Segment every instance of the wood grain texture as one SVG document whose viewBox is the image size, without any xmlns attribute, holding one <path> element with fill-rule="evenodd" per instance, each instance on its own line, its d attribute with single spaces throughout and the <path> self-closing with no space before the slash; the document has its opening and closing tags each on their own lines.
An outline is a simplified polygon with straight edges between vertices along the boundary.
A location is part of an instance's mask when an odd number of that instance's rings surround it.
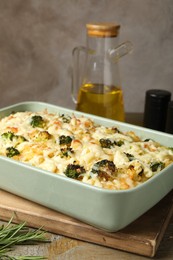
<svg viewBox="0 0 173 260">
<path fill-rule="evenodd" d="M 119 232 L 109 233 L 98 229 L 55 211 L 42 206 L 2 190 L 0 190 L 0 220 L 8 220 L 14 214 L 14 222 L 26 221 L 29 227 L 38 227 L 43 226 L 45 230 L 58 234 L 77 239 L 113 248 L 122 250 L 124 251 L 152 257 L 155 255 L 173 213 L 173 191 L 171 192 L 155 206 L 130 225 Z"/>
</svg>

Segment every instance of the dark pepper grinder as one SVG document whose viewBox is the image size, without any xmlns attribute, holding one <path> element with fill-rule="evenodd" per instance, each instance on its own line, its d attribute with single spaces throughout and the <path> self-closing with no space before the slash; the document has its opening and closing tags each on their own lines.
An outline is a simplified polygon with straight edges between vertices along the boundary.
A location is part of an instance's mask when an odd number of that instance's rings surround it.
<svg viewBox="0 0 173 260">
<path fill-rule="evenodd" d="M 173 134 L 173 101 L 170 101 L 168 105 L 167 117 L 166 126 L 166 132 L 172 134 Z"/>
<path fill-rule="evenodd" d="M 168 104 L 171 98 L 171 92 L 165 90 L 155 89 L 151 89 L 146 92 L 145 102 L 144 117 L 144 125 L 145 127 L 160 131 L 165 131 L 166 121 L 167 114 Z"/>
</svg>

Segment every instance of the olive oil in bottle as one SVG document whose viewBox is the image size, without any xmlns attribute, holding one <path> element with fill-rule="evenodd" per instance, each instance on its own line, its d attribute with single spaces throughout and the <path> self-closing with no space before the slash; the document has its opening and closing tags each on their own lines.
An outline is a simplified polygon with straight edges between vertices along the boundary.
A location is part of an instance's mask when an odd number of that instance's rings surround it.
<svg viewBox="0 0 173 260">
<path fill-rule="evenodd" d="M 76 110 L 91 114 L 93 114 L 114 120 L 123 121 L 125 120 L 123 99 L 123 95 L 121 87 L 121 83 L 118 64 L 119 58 L 130 52 L 129 44 L 126 42 L 119 45 L 118 37 L 120 28 L 121 25 L 109 23 L 92 23 L 86 25 L 87 33 L 87 42 L 86 47 L 81 46 L 73 48 L 73 63 L 72 92 L 71 92 L 73 100 L 76 104 Z"/>
<path fill-rule="evenodd" d="M 89 83 L 82 86 L 81 87 L 79 91 L 78 100 L 76 108 L 76 110 L 84 112 L 93 114 L 104 117 L 120 121 L 124 121 L 124 112 L 123 95 L 122 91 L 120 87 L 103 85 L 104 84 L 95 84 Z"/>
</svg>

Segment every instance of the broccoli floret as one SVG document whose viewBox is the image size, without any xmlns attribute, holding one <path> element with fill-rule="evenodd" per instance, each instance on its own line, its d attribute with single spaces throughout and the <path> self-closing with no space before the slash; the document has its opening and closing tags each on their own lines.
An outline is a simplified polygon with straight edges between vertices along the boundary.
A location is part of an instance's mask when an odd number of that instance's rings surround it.
<svg viewBox="0 0 173 260">
<path fill-rule="evenodd" d="M 152 139 L 148 138 L 143 141 L 145 142 L 154 141 Z"/>
<path fill-rule="evenodd" d="M 120 140 L 118 141 L 114 141 L 114 143 L 115 145 L 120 147 L 121 146 L 124 144 L 124 141 Z"/>
<path fill-rule="evenodd" d="M 40 142 L 43 141 L 47 141 L 47 140 L 51 139 L 52 135 L 51 137 L 51 133 L 50 135 L 47 131 L 43 131 L 39 132 L 35 139 L 35 140 Z"/>
<path fill-rule="evenodd" d="M 59 137 L 59 144 L 61 145 L 65 145 L 70 146 L 72 141 L 72 138 L 69 136 L 68 136 L 63 135 Z"/>
<path fill-rule="evenodd" d="M 73 149 L 70 147 L 64 147 L 66 148 L 61 148 L 61 157 L 63 158 L 64 157 L 68 157 L 73 153 L 74 153 Z"/>
<path fill-rule="evenodd" d="M 109 148 L 109 149 L 114 146 L 116 145 L 117 146 L 122 146 L 124 143 L 125 142 L 121 140 L 117 141 L 113 141 L 113 142 L 109 139 L 107 139 L 101 138 L 99 141 L 101 145 L 102 148 Z"/>
<path fill-rule="evenodd" d="M 29 140 L 26 139 L 26 138 L 20 135 L 15 135 L 14 137 L 19 145 L 21 143 Z"/>
<path fill-rule="evenodd" d="M 150 167 L 153 172 L 156 172 L 158 170 L 162 171 L 160 170 L 164 169 L 165 165 L 163 162 L 154 162 L 152 163 L 151 163 Z"/>
<path fill-rule="evenodd" d="M 115 174 L 116 172 L 116 167 L 113 161 L 112 161 L 105 159 L 100 161 L 99 161 L 93 165 L 92 169 L 92 173 L 97 174 L 101 178 L 105 178 L 107 180 L 111 179 Z"/>
<path fill-rule="evenodd" d="M 109 148 L 110 149 L 113 145 L 113 144 L 110 139 L 107 139 L 101 138 L 99 141 L 101 145 L 102 148 Z"/>
<path fill-rule="evenodd" d="M 86 172 L 83 166 L 81 166 L 77 164 L 69 164 L 66 168 L 65 172 L 64 172 L 67 177 L 71 178 L 76 179 L 78 178 L 80 174 L 82 174 Z"/>
<path fill-rule="evenodd" d="M 20 153 L 16 148 L 12 147 L 8 147 L 6 150 L 6 156 L 11 158 L 12 157 L 20 154 Z"/>
<path fill-rule="evenodd" d="M 7 132 L 6 132 L 1 135 L 4 139 L 12 141 L 15 135 L 13 135 L 15 134 L 9 131 Z"/>
<path fill-rule="evenodd" d="M 25 141 L 26 141 L 28 140 L 24 137 L 20 135 L 16 135 L 13 133 L 9 131 L 10 132 L 6 132 L 1 135 L 4 139 L 12 141 L 16 141 L 18 145 L 20 143 L 21 143 Z"/>
<path fill-rule="evenodd" d="M 45 126 L 45 122 L 43 118 L 39 115 L 34 115 L 36 116 L 32 116 L 30 124 L 31 124 L 33 128 L 40 127 L 40 128 L 44 128 Z"/>
<path fill-rule="evenodd" d="M 114 133 L 120 133 L 119 129 L 116 127 L 112 127 L 113 134 Z"/>
<path fill-rule="evenodd" d="M 59 116 L 62 118 L 63 123 L 70 123 L 71 117 L 69 115 L 65 115 L 63 114 Z"/>
<path fill-rule="evenodd" d="M 135 158 L 132 154 L 128 153 L 124 153 L 127 157 L 129 160 L 129 161 L 133 161 Z"/>
</svg>

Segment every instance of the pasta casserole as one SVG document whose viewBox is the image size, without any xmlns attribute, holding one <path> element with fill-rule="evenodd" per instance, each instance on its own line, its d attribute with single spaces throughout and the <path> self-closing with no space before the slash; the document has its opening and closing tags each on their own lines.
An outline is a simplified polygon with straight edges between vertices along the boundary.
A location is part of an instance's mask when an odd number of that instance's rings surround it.
<svg viewBox="0 0 173 260">
<path fill-rule="evenodd" d="M 173 162 L 173 148 L 164 146 L 157 142 L 151 139 L 147 139 L 143 140 L 132 131 L 124 132 L 120 131 L 116 126 L 112 127 L 108 127 L 96 124 L 93 120 L 84 116 L 69 115 L 54 113 L 50 113 L 46 110 L 38 112 L 29 112 L 31 111 L 11 113 L 9 116 L 0 119 L 0 155 L 14 159 L 51 172 L 55 174 L 59 174 L 92 185 L 106 189 L 117 190 L 124 190 L 132 188 L 146 181 Z"/>
</svg>

